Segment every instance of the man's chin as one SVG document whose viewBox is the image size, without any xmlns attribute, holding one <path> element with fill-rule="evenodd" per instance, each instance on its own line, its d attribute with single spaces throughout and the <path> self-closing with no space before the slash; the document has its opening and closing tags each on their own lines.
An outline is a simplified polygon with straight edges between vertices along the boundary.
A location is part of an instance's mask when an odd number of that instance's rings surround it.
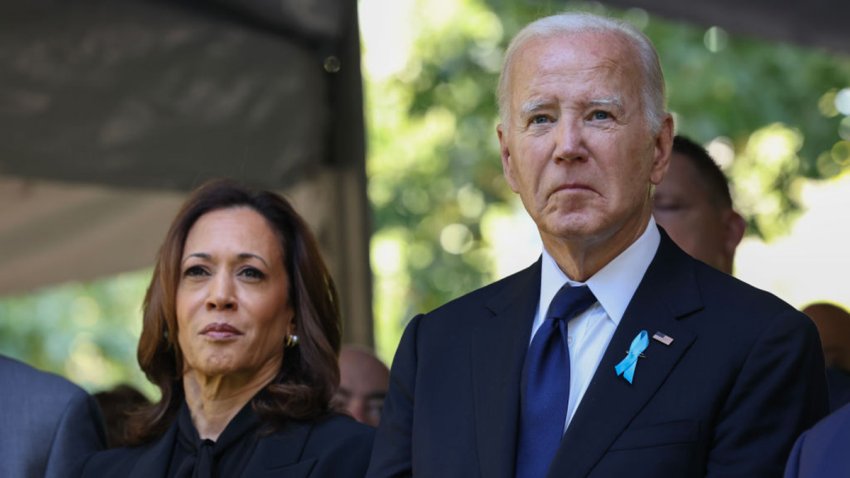
<svg viewBox="0 0 850 478">
<path fill-rule="evenodd" d="M 600 228 L 596 222 L 592 221 L 585 217 L 575 217 L 571 215 L 567 217 L 560 217 L 555 220 L 551 220 L 538 225 L 538 229 L 543 237 L 548 236 L 553 239 L 570 242 L 575 241 L 585 241 L 597 235 Z"/>
</svg>

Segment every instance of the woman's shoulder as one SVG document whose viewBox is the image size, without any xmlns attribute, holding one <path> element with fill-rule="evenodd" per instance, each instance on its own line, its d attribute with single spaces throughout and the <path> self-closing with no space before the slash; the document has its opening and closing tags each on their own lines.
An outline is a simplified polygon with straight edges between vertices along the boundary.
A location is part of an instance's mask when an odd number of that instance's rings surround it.
<svg viewBox="0 0 850 478">
<path fill-rule="evenodd" d="M 365 475 L 371 453 L 375 429 L 357 422 L 350 417 L 338 414 L 332 414 L 313 420 L 292 423 L 261 441 L 256 458 L 262 455 L 273 461 L 290 461 L 296 466 L 303 466 L 311 470 L 309 477 L 359 478 Z M 286 458 L 282 457 L 281 449 L 287 449 L 293 456 Z"/>
<path fill-rule="evenodd" d="M 261 441 L 286 442 L 291 446 L 297 443 L 300 448 L 306 452 L 317 451 L 321 454 L 330 453 L 334 450 L 340 448 L 350 449 L 354 447 L 364 446 L 370 448 L 376 431 L 373 427 L 360 423 L 349 416 L 337 413 L 332 413 L 315 419 L 290 421 L 284 426 L 265 436 Z"/>
<path fill-rule="evenodd" d="M 326 450 L 331 450 L 338 446 L 348 449 L 355 447 L 359 444 L 368 446 L 370 450 L 376 429 L 358 422 L 349 416 L 337 413 L 333 413 L 314 420 L 309 424 L 310 430 L 305 447 L 309 449 L 313 446 Z"/>
<path fill-rule="evenodd" d="M 304 455 L 308 456 L 312 454 L 323 457 L 319 462 L 312 476 L 321 477 L 346 477 L 359 478 L 365 475 L 371 455 L 375 431 L 372 427 L 359 423 L 349 416 L 337 414 L 332 414 L 316 421 L 305 447 Z"/>
</svg>

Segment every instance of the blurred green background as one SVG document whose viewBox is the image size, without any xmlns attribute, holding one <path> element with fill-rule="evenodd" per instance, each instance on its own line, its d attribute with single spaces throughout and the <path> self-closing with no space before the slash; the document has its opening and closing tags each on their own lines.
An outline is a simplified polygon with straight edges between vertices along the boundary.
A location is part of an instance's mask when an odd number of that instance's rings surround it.
<svg viewBox="0 0 850 478">
<path fill-rule="evenodd" d="M 503 50 L 513 33 L 532 19 L 568 8 L 577 8 L 624 17 L 644 30 L 657 46 L 666 75 L 670 108 L 675 114 L 679 131 L 705 144 L 731 177 L 736 204 L 748 220 L 751 242 L 775 244 L 794 231 L 795 220 L 805 212 L 804 191 L 811 186 L 844 180 L 850 159 L 850 58 L 809 49 L 736 36 L 719 29 L 664 21 L 639 10 L 617 11 L 595 3 L 462 0 L 359 0 L 366 102 L 368 191 L 375 223 L 370 252 L 374 283 L 375 342 L 378 354 L 389 363 L 407 319 L 524 266 L 533 260 L 540 248 L 519 204 L 503 181 L 495 132 L 497 119 L 494 93 Z M 151 273 L 148 269 L 84 284 L 64 284 L 23 296 L 0 298 L 0 352 L 66 376 L 94 392 L 127 381 L 154 395 L 135 362 L 135 348 L 141 322 L 140 305 Z M 752 275 L 764 267 L 739 253 L 741 275 Z M 841 303 L 850 302 L 846 297 L 821 297 Z M 843 181 L 844 196 L 850 195 L 850 183 Z M 838 258 L 847 249 L 826 252 Z M 798 307 L 799 298 L 785 297 Z M 786 267 L 789 276 L 800 272 Z"/>
</svg>

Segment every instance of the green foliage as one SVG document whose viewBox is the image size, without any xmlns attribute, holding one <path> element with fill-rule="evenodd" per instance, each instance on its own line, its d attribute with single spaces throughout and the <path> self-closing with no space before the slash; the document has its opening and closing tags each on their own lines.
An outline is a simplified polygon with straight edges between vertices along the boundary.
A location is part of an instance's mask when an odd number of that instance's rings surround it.
<svg viewBox="0 0 850 478">
<path fill-rule="evenodd" d="M 770 240 L 786 232 L 800 211 L 796 181 L 802 177 L 817 179 L 829 178 L 841 172 L 840 158 L 833 159 L 831 152 L 842 140 L 838 133 L 842 116 L 824 111 L 822 97 L 830 91 L 850 86 L 850 59 L 792 46 L 730 36 L 716 28 L 706 31 L 690 26 L 673 24 L 652 19 L 644 30 L 656 45 L 665 68 L 669 107 L 677 115 L 677 130 L 705 143 L 719 137 L 728 138 L 734 147 L 737 159 L 728 170 L 735 194 L 736 203 L 749 221 L 748 233 Z"/>
<path fill-rule="evenodd" d="M 750 221 L 750 233 L 769 238 L 784 233 L 798 211 L 798 178 L 827 178 L 841 173 L 850 161 L 850 120 L 834 109 L 836 93 L 850 85 L 850 59 L 819 52 L 728 35 L 721 31 L 659 20 L 639 10 L 616 13 L 596 3 L 490 0 L 411 0 L 412 10 L 401 30 L 413 37 L 404 67 L 388 75 L 366 70 L 369 196 L 374 211 L 375 229 L 371 247 L 375 286 L 376 343 L 381 357 L 390 360 L 406 320 L 497 278 L 496 245 L 506 236 L 519 235 L 508 220 L 518 208 L 516 199 L 503 180 L 495 132 L 497 113 L 494 93 L 503 52 L 509 39 L 530 20 L 573 7 L 623 17 L 643 28 L 658 48 L 667 79 L 670 109 L 676 114 L 679 131 L 705 143 L 721 136 L 735 151 L 735 160 L 729 168 L 737 205 Z M 26 296 L 0 300 L 0 352 L 67 376 L 94 391 L 126 380 L 154 395 L 135 362 L 135 352 L 141 321 L 139 309 L 150 272 L 143 271 L 89 284 L 70 284 Z M 361 4 L 383 1 L 382 7 L 396 8 L 406 0 L 361 0 Z M 386 22 L 385 8 L 378 8 L 371 24 Z M 383 38 L 382 42 L 404 44 L 399 38 Z M 366 54 L 382 45 L 365 43 Z"/>
<path fill-rule="evenodd" d="M 410 35 L 414 38 L 406 66 L 394 76 L 375 78 L 366 70 L 367 104 L 369 123 L 369 195 L 373 205 L 376 229 L 371 248 L 376 287 L 375 308 L 378 352 L 386 359 L 391 358 L 405 320 L 495 279 L 493 239 L 480 227 L 485 217 L 515 209 L 516 200 L 503 181 L 495 132 L 497 117 L 495 90 L 502 54 L 511 36 L 533 19 L 563 10 L 565 3 L 545 1 L 468 0 L 457 2 L 422 0 L 414 2 Z M 769 239 L 785 232 L 798 211 L 796 178 L 826 178 L 842 172 L 843 145 L 838 134 L 841 115 L 824 113 L 823 95 L 850 86 L 850 60 L 815 51 L 732 36 L 722 31 L 663 21 L 636 9 L 619 13 L 595 3 L 567 2 L 566 9 L 589 10 L 625 18 L 643 29 L 657 46 L 666 74 L 670 110 L 676 114 L 678 131 L 704 143 L 722 136 L 734 148 L 736 159 L 729 171 L 737 200 L 750 223 L 749 232 Z M 464 210 L 471 196 L 474 207 Z"/>
<path fill-rule="evenodd" d="M 150 270 L 144 270 L 86 284 L 75 283 L 52 287 L 33 294 L 0 300 L 0 352 L 28 363 L 38 368 L 60 374 L 92 391 L 106 389 L 123 382 L 130 383 L 146 392 L 149 397 L 156 394 L 140 371 L 135 358 L 137 341 L 141 328 L 141 304 L 145 289 L 150 278 Z"/>
</svg>

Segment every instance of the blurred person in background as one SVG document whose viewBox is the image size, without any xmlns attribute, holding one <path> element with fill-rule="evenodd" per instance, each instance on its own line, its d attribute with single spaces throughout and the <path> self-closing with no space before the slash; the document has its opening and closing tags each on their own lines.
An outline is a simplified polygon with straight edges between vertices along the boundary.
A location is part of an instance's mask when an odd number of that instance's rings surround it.
<svg viewBox="0 0 850 478">
<path fill-rule="evenodd" d="M 0 477 L 19 478 L 61 478 L 78 476 L 84 461 L 88 456 L 104 447 L 105 439 L 101 417 L 95 400 L 78 386 L 57 375 L 41 371 L 19 361 L 0 355 Z"/>
<path fill-rule="evenodd" d="M 826 369 L 827 383 L 829 391 L 830 411 L 834 411 L 845 404 L 850 403 L 850 314 L 845 309 L 830 303 L 820 302 L 808 305 L 802 311 L 814 321 L 819 333 L 824 353 Z"/>
<path fill-rule="evenodd" d="M 386 365 L 377 358 L 374 353 L 363 347 L 348 345 L 342 347 L 340 355 L 340 386 L 333 401 L 337 408 L 344 411 L 360 422 L 374 427 L 378 426 L 385 396 L 389 385 L 389 371 Z"/>
<path fill-rule="evenodd" d="M 366 471 L 374 430 L 346 416 L 333 413 L 329 403 L 339 381 L 340 318 L 336 290 L 311 231 L 287 201 L 272 192 L 251 190 L 227 181 L 215 181 L 198 188 L 184 204 L 171 226 L 160 250 L 143 308 L 143 326 L 137 353 L 141 368 L 161 392 L 161 400 L 133 415 L 129 424 L 131 447 L 106 450 L 87 461 L 83 476 L 166 477 L 296 476 L 301 477 L 361 477 Z"/>
<path fill-rule="evenodd" d="M 107 447 L 112 448 L 130 445 L 127 439 L 127 423 L 131 414 L 146 405 L 150 405 L 150 401 L 137 389 L 127 384 L 121 384 L 111 389 L 98 392 L 93 395 L 98 404 L 103 417 L 106 433 L 106 439 Z"/>
<path fill-rule="evenodd" d="M 653 198 L 653 217 L 675 243 L 691 256 L 728 274 L 732 275 L 735 251 L 743 237 L 747 222 L 734 210 L 727 179 L 723 172 L 703 147 L 683 135 L 675 135 L 673 142 L 669 168 L 661 183 L 656 186 Z"/>
</svg>

